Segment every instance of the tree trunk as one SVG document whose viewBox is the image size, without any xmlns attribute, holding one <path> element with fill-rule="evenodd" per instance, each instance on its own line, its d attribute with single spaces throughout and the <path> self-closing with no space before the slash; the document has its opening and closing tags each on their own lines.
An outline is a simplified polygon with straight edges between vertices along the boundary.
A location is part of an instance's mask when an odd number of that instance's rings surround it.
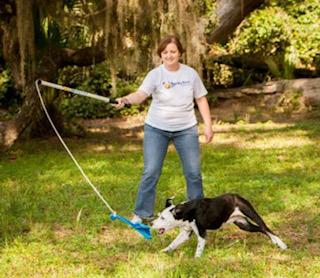
<svg viewBox="0 0 320 278">
<path fill-rule="evenodd" d="M 8 149 L 28 127 L 38 127 L 37 122 L 39 122 L 45 117 L 35 90 L 35 80 L 39 78 L 56 82 L 59 68 L 69 65 L 77 65 L 82 66 L 91 65 L 94 61 L 98 63 L 105 59 L 104 45 L 103 41 L 91 48 L 87 47 L 79 50 L 65 49 L 50 47 L 45 51 L 36 50 L 36 45 L 34 35 L 34 13 L 35 7 L 32 0 L 25 1 L 23 0 L 8 0 L 1 6 L 0 11 L 3 16 L 1 19 L 2 41 L 4 55 L 4 59 L 10 68 L 11 72 L 16 88 L 23 91 L 24 100 L 19 112 L 12 120 L 0 124 L 0 149 Z M 48 99 L 44 98 L 48 107 L 52 106 L 53 99 Z M 37 53 L 37 62 L 36 64 L 35 53 Z"/>
<path fill-rule="evenodd" d="M 35 57 L 36 49 L 34 29 L 34 0 L 27 1 L 21 0 L 14 1 L 9 1 L 6 3 L 8 11 L 12 13 L 6 22 L 2 22 L 2 28 L 4 32 L 3 40 L 4 56 L 11 70 L 11 74 L 17 89 L 21 89 L 23 92 L 24 100 L 19 112 L 17 114 L 14 119 L 2 124 L 0 131 L 0 148 L 6 148 L 10 147 L 31 123 L 41 117 L 39 102 L 35 95 L 34 84 L 36 73 L 36 61 Z M 56 67 L 51 73 L 57 71 Z"/>
<path fill-rule="evenodd" d="M 216 42 L 225 43 L 229 37 L 246 16 L 266 1 L 263 0 L 217 0 L 217 6 L 216 13 L 218 24 L 207 37 L 207 41 L 210 43 Z"/>
<path fill-rule="evenodd" d="M 27 85 L 24 88 L 25 96 L 26 96 L 20 111 L 17 115 L 13 120 L 7 122 L 4 128 L 2 135 L 2 142 L 5 147 L 10 147 L 24 130 L 29 126 L 32 121 L 39 117 L 39 110 L 38 108 L 40 104 L 34 94 L 34 86 L 32 81 L 27 81 Z"/>
</svg>

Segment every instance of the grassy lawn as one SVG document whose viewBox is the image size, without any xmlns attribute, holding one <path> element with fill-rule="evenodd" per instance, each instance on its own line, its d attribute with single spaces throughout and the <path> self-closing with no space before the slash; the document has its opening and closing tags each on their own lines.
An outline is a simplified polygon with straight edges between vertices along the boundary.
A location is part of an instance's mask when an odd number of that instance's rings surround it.
<svg viewBox="0 0 320 278">
<path fill-rule="evenodd" d="M 195 238 L 170 255 L 158 252 L 170 243 L 176 235 L 176 230 L 162 237 L 153 234 L 153 240 L 146 241 L 124 223 L 110 221 L 107 210 L 84 180 L 56 138 L 26 142 L 17 145 L 7 155 L 0 157 L 0 277 L 203 277 L 320 277 L 320 127 L 319 120 L 310 120 L 293 124 L 216 124 L 216 134 L 213 144 L 202 146 L 202 163 L 204 187 L 207 196 L 213 196 L 227 192 L 236 192 L 249 199 L 271 228 L 290 248 L 283 251 L 274 246 L 268 238 L 260 234 L 251 234 L 241 231 L 235 226 L 227 226 L 216 232 L 209 232 L 207 245 L 202 258 L 193 259 L 196 243 Z M 94 130 L 85 138 L 65 140 L 87 174 L 112 206 L 121 215 L 130 217 L 142 169 L 141 128 L 137 126 L 134 130 L 117 128 L 102 130 Z M 156 211 L 161 210 L 167 197 L 174 195 L 176 203 L 185 199 L 185 184 L 176 152 L 171 149 L 168 154 L 158 188 Z"/>
</svg>

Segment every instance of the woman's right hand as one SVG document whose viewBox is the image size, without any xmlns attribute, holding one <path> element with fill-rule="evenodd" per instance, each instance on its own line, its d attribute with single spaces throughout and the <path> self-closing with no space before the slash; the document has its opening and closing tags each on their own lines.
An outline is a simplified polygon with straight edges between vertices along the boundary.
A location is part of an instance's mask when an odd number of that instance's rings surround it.
<svg viewBox="0 0 320 278">
<path fill-rule="evenodd" d="M 123 98 L 116 98 L 116 101 L 119 103 L 115 104 L 111 104 L 117 109 L 119 109 L 124 107 L 126 105 L 124 104 L 129 104 L 129 102 L 127 98 L 125 97 L 121 97 Z"/>
<path fill-rule="evenodd" d="M 123 97 L 118 98 L 115 100 L 119 103 L 113 105 L 116 109 L 121 108 L 128 104 L 127 107 L 130 107 L 130 105 L 136 105 L 141 103 L 144 102 L 148 95 L 143 92 L 144 91 L 137 91 L 135 92 L 130 94 Z"/>
</svg>

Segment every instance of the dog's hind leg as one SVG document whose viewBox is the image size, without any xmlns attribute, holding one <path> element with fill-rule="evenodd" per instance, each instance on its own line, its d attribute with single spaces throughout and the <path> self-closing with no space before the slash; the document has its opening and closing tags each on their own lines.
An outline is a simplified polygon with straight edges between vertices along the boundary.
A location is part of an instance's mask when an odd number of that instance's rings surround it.
<svg viewBox="0 0 320 278">
<path fill-rule="evenodd" d="M 236 225 L 241 229 L 250 232 L 260 232 L 264 233 L 262 229 L 259 226 L 255 225 L 247 220 L 248 219 L 243 218 L 239 218 L 233 222 Z"/>
<path fill-rule="evenodd" d="M 279 248 L 284 249 L 288 248 L 287 247 L 287 245 L 278 237 L 272 233 L 270 232 L 266 232 L 266 233 L 260 228 L 262 227 L 253 224 L 246 219 L 244 218 L 240 219 L 240 218 L 234 221 L 235 226 L 236 225 L 241 229 L 250 232 L 260 232 L 266 234 L 271 239 L 272 243 L 276 244 Z"/>
<path fill-rule="evenodd" d="M 242 214 L 247 217 L 254 222 L 261 228 L 261 232 L 267 235 L 267 232 L 272 233 L 272 232 L 267 226 L 263 220 L 260 216 L 255 210 L 251 203 L 245 199 L 239 196 L 237 196 L 236 199 L 236 207 L 237 205 Z"/>
<path fill-rule="evenodd" d="M 270 238 L 272 242 L 282 249 L 286 249 L 287 245 L 277 236 L 269 229 L 263 220 L 255 210 L 251 204 L 250 202 L 239 196 L 237 196 L 237 205 L 242 213 L 248 218 L 256 223 L 258 225 L 255 225 L 248 221 L 246 218 L 238 219 L 237 218 L 238 222 L 234 221 L 235 224 L 240 228 L 247 231 L 252 232 L 260 232 L 266 235 Z"/>
<path fill-rule="evenodd" d="M 171 252 L 174 250 L 183 243 L 189 239 L 192 233 L 192 229 L 190 229 L 183 227 L 185 228 L 181 228 L 180 232 L 176 238 L 175 239 L 175 240 L 170 243 L 170 245 L 163 249 L 161 250 L 164 252 Z"/>
<path fill-rule="evenodd" d="M 287 249 L 287 246 L 279 237 L 272 233 L 267 232 L 267 234 L 270 238 L 272 242 L 273 243 L 279 247 L 279 248 L 283 249 Z"/>
</svg>

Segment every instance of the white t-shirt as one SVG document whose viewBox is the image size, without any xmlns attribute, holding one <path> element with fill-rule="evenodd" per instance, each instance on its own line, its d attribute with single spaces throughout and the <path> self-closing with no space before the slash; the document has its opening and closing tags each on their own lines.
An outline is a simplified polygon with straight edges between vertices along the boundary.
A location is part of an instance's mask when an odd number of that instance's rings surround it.
<svg viewBox="0 0 320 278">
<path fill-rule="evenodd" d="M 201 97 L 207 94 L 207 91 L 197 72 L 192 68 L 181 63 L 179 69 L 176 71 L 169 71 L 162 65 L 155 68 L 148 73 L 139 89 L 149 96 L 152 95 L 152 100 L 145 122 L 146 123 L 156 128 L 168 131 L 178 131 L 186 129 L 195 125 L 197 122 L 194 110 L 194 99 Z"/>
</svg>

